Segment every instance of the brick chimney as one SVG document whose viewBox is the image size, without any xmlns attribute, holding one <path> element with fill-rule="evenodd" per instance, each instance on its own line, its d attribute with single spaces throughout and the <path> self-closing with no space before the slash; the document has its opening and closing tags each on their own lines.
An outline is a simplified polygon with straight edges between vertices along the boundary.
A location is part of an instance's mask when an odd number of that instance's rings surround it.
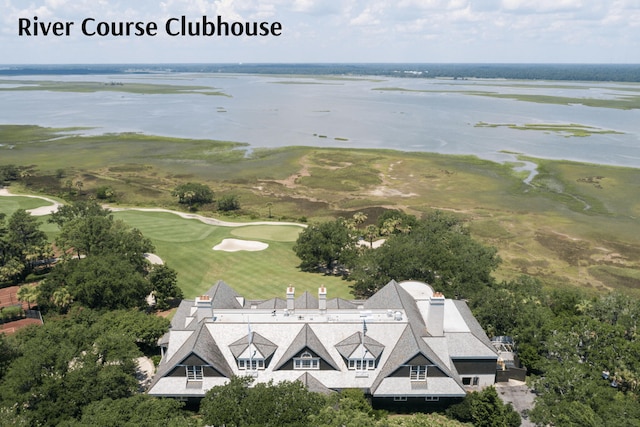
<svg viewBox="0 0 640 427">
<path fill-rule="evenodd" d="M 286 292 L 287 308 L 287 310 L 292 311 L 293 311 L 295 307 L 294 303 L 295 299 L 295 289 L 293 286 L 289 285 Z"/>
<path fill-rule="evenodd" d="M 444 316 L 445 298 L 443 294 L 439 292 L 434 292 L 433 296 L 430 296 L 426 322 L 427 331 L 433 336 L 444 336 Z"/>
<path fill-rule="evenodd" d="M 325 287 L 321 286 L 318 290 L 318 297 L 319 309 L 322 314 L 326 313 L 327 307 L 327 291 Z"/>
</svg>

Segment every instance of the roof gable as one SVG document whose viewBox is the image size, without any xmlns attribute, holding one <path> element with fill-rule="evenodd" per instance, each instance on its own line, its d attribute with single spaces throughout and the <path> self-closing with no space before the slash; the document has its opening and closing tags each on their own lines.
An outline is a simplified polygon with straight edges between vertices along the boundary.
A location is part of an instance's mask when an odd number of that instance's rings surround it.
<svg viewBox="0 0 640 427">
<path fill-rule="evenodd" d="M 357 332 L 335 345 L 336 349 L 345 359 L 349 359 L 360 346 L 364 346 L 364 347 L 370 355 L 377 359 L 381 354 L 384 349 L 384 345 L 368 336 L 362 334 L 362 332 Z"/>
<path fill-rule="evenodd" d="M 154 383 L 162 377 L 168 374 L 175 366 L 180 364 L 192 355 L 199 357 L 203 361 L 215 369 L 222 375 L 228 378 L 233 377 L 233 372 L 227 362 L 205 324 L 201 324 L 200 329 L 191 335 L 174 355 L 165 363 L 160 366 L 154 378 Z"/>
<path fill-rule="evenodd" d="M 302 295 L 295 299 L 294 304 L 294 309 L 319 309 L 319 303 L 317 299 L 313 295 L 306 290 Z"/>
<path fill-rule="evenodd" d="M 267 359 L 273 355 L 277 349 L 277 345 L 255 332 L 251 332 L 251 337 L 247 335 L 240 339 L 229 345 L 230 350 L 236 359 L 240 358 L 250 346 L 250 343 L 262 355 L 264 359 Z"/>
<path fill-rule="evenodd" d="M 213 309 L 239 309 L 243 308 L 238 299 L 240 295 L 223 281 L 218 281 L 215 285 L 210 288 L 205 295 L 207 295 L 211 298 Z"/>
<path fill-rule="evenodd" d="M 400 309 L 404 308 L 399 294 L 398 284 L 393 279 L 381 289 L 364 302 L 364 309 Z"/>
<path fill-rule="evenodd" d="M 327 394 L 335 393 L 335 391 L 330 389 L 323 384 L 316 378 L 311 374 L 306 372 L 296 379 L 301 382 L 309 391 L 318 393 Z"/>
<path fill-rule="evenodd" d="M 401 365 L 405 364 L 420 354 L 436 366 L 446 375 L 452 378 L 458 382 L 457 376 L 451 370 L 422 339 L 417 338 L 410 323 L 404 330 L 390 354 L 372 385 L 371 389 L 373 393 L 383 380 L 397 370 Z"/>
<path fill-rule="evenodd" d="M 312 329 L 308 324 L 305 324 L 287 349 L 274 368 L 274 370 L 278 370 L 296 355 L 306 348 L 312 351 L 334 369 L 338 370 L 337 365 Z"/>
</svg>

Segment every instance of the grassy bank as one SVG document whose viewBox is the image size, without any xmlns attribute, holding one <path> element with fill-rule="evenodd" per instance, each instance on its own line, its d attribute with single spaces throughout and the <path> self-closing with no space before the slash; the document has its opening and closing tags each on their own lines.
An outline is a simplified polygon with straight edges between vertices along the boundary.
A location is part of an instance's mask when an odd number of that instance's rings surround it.
<svg viewBox="0 0 640 427">
<path fill-rule="evenodd" d="M 364 211 L 373 220 L 385 209 L 403 209 L 418 216 L 435 208 L 456 212 L 468 219 L 474 237 L 498 248 L 504 261 L 497 274 L 499 278 L 511 278 L 523 273 L 539 277 L 548 286 L 580 286 L 596 291 L 615 288 L 640 295 L 640 226 L 637 219 L 640 214 L 640 175 L 637 169 L 536 159 L 524 159 L 538 164 L 538 174 L 530 185 L 523 184 L 523 174 L 514 172 L 511 165 L 498 164 L 471 156 L 455 156 L 382 150 L 355 150 L 331 148 L 295 147 L 256 150 L 247 155 L 245 145 L 233 142 L 192 140 L 133 134 L 120 134 L 85 137 L 67 136 L 59 130 L 34 127 L 0 127 L 0 143 L 8 144 L 14 134 L 13 149 L 0 147 L 1 163 L 32 166 L 15 191 L 40 192 L 67 198 L 92 196 L 98 187 L 108 185 L 117 193 L 114 205 L 179 208 L 170 193 L 179 183 L 191 181 L 208 183 L 218 197 L 228 194 L 238 195 L 242 210 L 229 219 L 241 221 L 267 219 L 269 212 L 276 219 L 317 221 Z M 256 264 L 251 254 L 227 254 L 215 259 L 200 259 L 225 235 L 231 235 L 232 230 L 198 231 L 209 234 L 192 245 L 160 240 L 162 232 L 156 232 L 158 251 L 185 270 L 185 290 L 195 293 L 202 284 L 221 278 L 240 288 L 228 278 L 233 264 L 238 263 L 237 280 L 256 292 L 247 296 L 266 296 L 273 285 L 277 289 L 267 296 L 280 296 L 279 287 L 295 281 L 312 289 L 320 282 L 329 285 L 325 277 L 301 274 L 294 268 L 298 261 L 291 258 L 283 265 L 276 262 L 290 250 L 292 243 L 268 237 L 270 249 L 283 251 L 276 257 L 271 256 L 254 272 L 245 266 Z M 157 218 L 142 226 L 148 220 L 131 213 L 117 214 L 154 236 L 153 223 L 170 221 Z M 291 275 L 291 281 L 279 276 L 268 285 L 261 286 L 267 277 L 275 277 L 280 270 Z M 221 216 L 212 206 L 204 206 L 199 214 Z M 56 142 L 46 140 L 47 132 Z"/>
</svg>

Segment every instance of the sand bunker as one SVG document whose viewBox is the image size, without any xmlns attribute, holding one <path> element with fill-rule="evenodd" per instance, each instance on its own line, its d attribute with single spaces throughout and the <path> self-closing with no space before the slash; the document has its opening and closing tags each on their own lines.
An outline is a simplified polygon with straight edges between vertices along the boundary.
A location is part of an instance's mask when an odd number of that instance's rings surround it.
<svg viewBox="0 0 640 427">
<path fill-rule="evenodd" d="M 145 253 L 144 256 L 151 264 L 158 265 L 163 265 L 164 263 L 163 261 L 158 255 L 150 253 Z"/>
<path fill-rule="evenodd" d="M 268 244 L 262 242 L 254 241 L 250 241 L 235 239 L 224 239 L 221 243 L 212 248 L 213 250 L 230 252 L 245 251 L 259 251 L 264 250 L 268 248 Z"/>
</svg>

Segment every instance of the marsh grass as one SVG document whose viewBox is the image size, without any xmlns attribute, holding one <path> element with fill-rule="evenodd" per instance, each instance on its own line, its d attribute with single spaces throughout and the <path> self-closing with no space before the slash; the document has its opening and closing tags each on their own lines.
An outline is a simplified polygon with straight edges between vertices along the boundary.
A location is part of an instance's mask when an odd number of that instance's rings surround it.
<svg viewBox="0 0 640 427">
<path fill-rule="evenodd" d="M 618 94 L 614 97 L 610 98 L 567 97 L 563 96 L 501 93 L 479 90 L 463 90 L 429 89 L 425 90 L 419 89 L 410 89 L 399 87 L 377 87 L 370 90 L 379 91 L 414 92 L 421 93 L 451 93 L 507 99 L 521 101 L 547 104 L 570 105 L 581 105 L 600 108 L 610 108 L 627 110 L 640 108 L 640 95 L 631 94 L 627 95 Z M 632 91 L 638 91 L 635 87 Z"/>
<path fill-rule="evenodd" d="M 209 86 L 170 85 L 164 84 L 132 83 L 111 82 L 107 83 L 99 82 L 65 82 L 51 81 L 29 80 L 0 80 L 0 82 L 17 86 L 14 87 L 0 87 L 0 91 L 41 91 L 66 92 L 86 93 L 95 92 L 117 92 L 137 94 L 195 94 L 215 96 L 230 96 Z"/>
<path fill-rule="evenodd" d="M 559 124 L 533 123 L 520 125 L 514 124 L 502 124 L 494 123 L 478 122 L 474 127 L 485 127 L 489 128 L 506 127 L 517 130 L 530 130 L 557 133 L 566 137 L 585 137 L 593 135 L 612 134 L 623 134 L 622 132 L 611 130 L 602 129 L 590 126 L 578 124 Z"/>
<path fill-rule="evenodd" d="M 111 185 L 117 193 L 116 205 L 151 206 L 180 209 L 170 192 L 177 184 L 190 181 L 208 183 L 217 195 L 238 194 L 242 210 L 229 220 L 267 220 L 270 202 L 273 219 L 319 221 L 366 211 L 373 222 L 384 209 L 402 209 L 419 216 L 438 208 L 460 215 L 470 225 L 472 234 L 483 242 L 497 247 L 503 262 L 496 275 L 499 279 L 511 279 L 524 272 L 539 278 L 548 286 L 582 286 L 589 289 L 631 289 L 596 267 L 609 265 L 607 258 L 616 255 L 618 269 L 640 269 L 640 197 L 640 174 L 637 169 L 519 157 L 537 164 L 539 173 L 529 186 L 522 182 L 523 174 L 513 171 L 513 164 L 499 164 L 475 157 L 381 150 L 357 150 L 309 147 L 288 147 L 247 151 L 247 145 L 233 142 L 193 140 L 134 134 L 111 134 L 95 136 L 64 135 L 59 129 L 0 127 L 0 135 L 19 135 L 15 149 L 0 147 L 0 164 L 32 165 L 30 177 L 11 187 L 14 192 L 40 192 L 66 198 L 65 181 L 84 181 L 83 197 L 90 197 L 98 186 Z M 247 230 L 215 228 L 184 222 L 173 217 L 147 216 L 137 213 L 117 213 L 154 239 L 160 255 L 179 270 L 181 285 L 191 297 L 221 278 L 249 297 L 279 297 L 283 283 L 311 291 L 320 284 L 336 286 L 348 298 L 348 283 L 333 277 L 302 273 L 296 268 L 298 261 L 291 250 L 293 243 L 273 234 L 254 239 L 269 243 L 269 250 L 259 253 L 214 253 L 211 248 L 225 238 Z M 220 216 L 213 205 L 200 208 L 202 214 Z M 53 172 L 63 168 L 65 177 L 57 179 Z"/>
</svg>

